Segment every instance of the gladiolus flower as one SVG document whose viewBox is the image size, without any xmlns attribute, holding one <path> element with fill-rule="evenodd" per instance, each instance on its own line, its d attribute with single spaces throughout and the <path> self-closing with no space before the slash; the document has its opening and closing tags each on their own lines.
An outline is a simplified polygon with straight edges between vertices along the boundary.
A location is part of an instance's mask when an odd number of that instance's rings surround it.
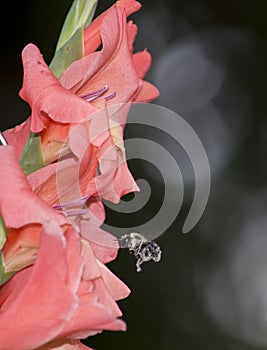
<svg viewBox="0 0 267 350">
<path fill-rule="evenodd" d="M 101 14 L 101 20 L 96 19 L 91 25 L 94 33 L 100 33 L 103 47 L 100 51 L 94 52 L 73 63 L 63 74 L 58 82 L 45 63 L 38 49 L 32 43 L 23 50 L 24 78 L 23 88 L 20 93 L 21 97 L 28 101 L 32 108 L 32 115 L 26 127 L 30 126 L 30 130 L 34 132 L 41 132 L 42 146 L 46 163 L 56 160 L 66 142 L 72 127 L 86 119 L 90 121 L 100 108 L 126 104 L 126 108 L 122 108 L 111 116 L 107 116 L 109 120 L 105 134 L 105 141 L 101 135 L 102 143 L 98 143 L 98 155 L 102 154 L 103 158 L 98 161 L 103 164 L 101 178 L 97 179 L 99 188 L 106 186 L 100 184 L 106 178 L 113 179 L 113 188 L 118 190 L 108 194 L 104 191 L 100 195 L 107 199 L 118 203 L 120 196 L 138 189 L 127 167 L 124 150 L 119 151 L 111 163 L 108 158 L 109 153 L 101 151 L 101 147 L 106 147 L 108 143 L 115 146 L 114 137 L 114 123 L 119 131 L 122 143 L 123 128 L 126 122 L 128 110 L 127 103 L 137 101 L 150 101 L 158 96 L 158 90 L 143 79 L 151 63 L 151 56 L 146 50 L 135 54 L 132 53 L 132 47 L 136 32 L 136 27 L 130 21 L 127 25 L 125 11 L 121 4 L 127 5 L 133 11 L 139 9 L 138 3 L 134 1 L 117 2 L 113 9 L 109 9 L 105 15 Z M 12 136 L 15 134 L 10 132 L 5 134 L 8 140 L 12 144 Z M 85 49 L 92 41 L 88 37 L 85 43 Z M 89 34 L 90 25 L 86 30 Z M 65 150 L 69 151 L 68 144 Z"/>
<path fill-rule="evenodd" d="M 2 146 L 0 149 L 0 157 L 2 165 L 0 175 L 0 181 L 2 188 L 12 188 L 12 196 L 3 191 L 0 194 L 0 213 L 4 221 L 8 231 L 7 240 L 3 249 L 4 260 L 6 268 L 6 272 L 17 271 L 33 263 L 35 259 L 38 248 L 38 244 L 43 223 L 49 218 L 55 221 L 62 227 L 69 223 L 66 217 L 46 203 L 40 196 L 33 192 L 16 159 L 12 146 Z M 97 240 L 92 238 L 97 235 L 98 227 L 91 221 L 87 229 L 87 234 L 93 240 L 92 245 L 96 255 L 102 262 L 106 263 L 114 259 L 117 254 L 118 244 L 113 236 L 101 230 L 102 238 L 107 242 L 99 247 Z M 99 218 L 99 213 L 95 215 Z M 92 199 L 92 207 L 94 203 Z"/>
<path fill-rule="evenodd" d="M 0 213 L 5 222 L 7 230 L 7 239 L 2 252 L 6 272 L 19 271 L 4 285 L 0 289 L 0 324 L 3 328 L 0 339 L 0 348 L 13 350 L 18 348 L 18 340 L 20 349 L 33 349 L 48 343 L 52 342 L 54 349 L 66 343 L 74 348 L 79 343 L 74 340 L 88 337 L 105 329 L 116 330 L 125 330 L 125 325 L 121 320 L 117 320 L 121 313 L 115 301 L 126 297 L 129 293 L 129 289 L 105 267 L 101 261 L 110 261 L 112 257 L 106 253 L 112 250 L 101 249 L 80 236 L 68 222 L 65 216 L 53 209 L 32 191 L 16 159 L 15 154 L 11 146 L 1 146 L 0 151 L 0 159 L 2 159 L 2 167 L 0 175 L 0 181 L 2 188 L 12 188 L 12 196 L 1 190 L 0 197 Z M 17 337 L 12 336 L 14 326 L 17 330 Z M 27 309 L 28 318 L 26 320 L 24 309 Z M 113 258 L 116 253 L 117 249 L 113 247 Z"/>
</svg>

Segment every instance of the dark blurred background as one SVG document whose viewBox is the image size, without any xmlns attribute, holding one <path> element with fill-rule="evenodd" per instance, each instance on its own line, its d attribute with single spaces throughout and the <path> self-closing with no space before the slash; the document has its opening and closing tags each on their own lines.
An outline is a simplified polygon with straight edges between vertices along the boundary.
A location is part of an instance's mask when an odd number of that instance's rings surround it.
<svg viewBox="0 0 267 350">
<path fill-rule="evenodd" d="M 95 349 L 190 350 L 246 350 L 267 349 L 267 218 L 266 214 L 267 196 L 267 131 L 266 72 L 267 0 L 194 0 L 161 1 L 144 0 L 142 10 L 131 16 L 139 28 L 135 49 L 139 50 L 147 47 L 153 57 L 153 64 L 147 78 L 160 89 L 161 94 L 155 103 L 174 111 L 185 119 L 194 129 L 204 145 L 210 162 L 212 181 L 209 201 L 202 218 L 192 231 L 185 235 L 181 229 L 191 203 L 194 184 L 190 175 L 182 168 L 187 195 L 179 215 L 166 232 L 157 239 L 163 251 L 162 261 L 158 264 L 150 263 L 145 264 L 141 273 L 136 272 L 134 258 L 125 250 L 120 251 L 118 259 L 110 264 L 110 268 L 132 289 L 132 295 L 119 303 L 128 326 L 127 333 L 106 332 L 89 339 L 87 344 Z M 1 130 L 12 127 L 26 118 L 30 109 L 18 96 L 22 81 L 21 51 L 26 44 L 33 42 L 39 47 L 48 64 L 52 57 L 61 26 L 72 1 L 37 1 L 30 0 L 22 2 L 5 2 L 1 10 Z M 160 206 L 164 186 L 159 182 L 160 176 L 155 176 L 155 169 L 130 160 L 129 165 L 136 179 L 145 176 L 157 193 L 152 198 L 151 203 L 138 213 L 138 221 Z M 107 221 L 115 220 L 116 224 L 127 220 L 107 209 Z M 109 7 L 113 2 L 102 0 L 98 5 L 97 14 Z M 170 152 L 176 152 L 172 142 L 165 142 L 162 134 L 157 138 L 171 147 Z M 170 173 L 168 181 L 175 186 L 175 175 Z M 138 130 L 127 131 L 131 135 Z"/>
</svg>

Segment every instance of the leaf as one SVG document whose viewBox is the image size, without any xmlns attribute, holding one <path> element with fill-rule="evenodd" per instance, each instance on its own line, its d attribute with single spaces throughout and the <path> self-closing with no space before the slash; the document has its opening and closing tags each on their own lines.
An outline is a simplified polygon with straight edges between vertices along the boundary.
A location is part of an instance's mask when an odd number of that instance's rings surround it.
<svg viewBox="0 0 267 350">
<path fill-rule="evenodd" d="M 43 155 L 42 151 L 41 142 L 41 138 L 39 134 L 37 133 L 32 133 L 32 131 L 23 149 L 22 154 L 20 160 L 20 165 L 26 176 L 39 169 L 43 167 L 44 165 Z"/>
<path fill-rule="evenodd" d="M 75 0 L 72 5 L 68 13 L 62 28 L 58 41 L 55 54 L 51 62 L 49 67 L 58 79 L 64 71 L 75 61 L 83 57 L 83 32 L 86 26 L 88 26 L 93 18 L 97 3 L 97 0 Z"/>
<path fill-rule="evenodd" d="M 74 0 L 74 1 L 67 15 L 60 34 L 56 48 L 57 52 L 63 45 L 69 41 L 69 40 L 77 30 L 78 28 L 83 27 L 83 29 L 90 24 L 94 15 L 97 4 L 97 0 Z"/>
<path fill-rule="evenodd" d="M 76 31 L 71 37 L 55 54 L 51 62 L 49 67 L 58 79 L 64 71 L 75 61 L 79 59 L 83 56 L 83 27 L 79 27 Z"/>
</svg>

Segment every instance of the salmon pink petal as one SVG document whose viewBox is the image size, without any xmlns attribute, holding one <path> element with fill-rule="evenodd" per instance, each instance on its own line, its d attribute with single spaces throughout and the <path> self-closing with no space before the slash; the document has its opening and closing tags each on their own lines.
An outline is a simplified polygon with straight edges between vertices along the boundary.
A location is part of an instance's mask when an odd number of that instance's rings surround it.
<svg viewBox="0 0 267 350">
<path fill-rule="evenodd" d="M 101 43 L 100 30 L 102 23 L 104 19 L 114 7 L 120 7 L 125 9 L 126 13 L 127 17 L 128 16 L 137 11 L 141 8 L 141 4 L 138 2 L 134 0 L 119 0 L 107 10 L 104 12 L 99 16 L 85 29 L 84 34 L 84 55 L 87 55 L 93 52 L 99 47 Z"/>
<path fill-rule="evenodd" d="M 136 70 L 137 74 L 139 78 L 143 79 L 148 71 L 151 65 L 152 60 L 151 55 L 146 49 L 143 51 L 142 51 L 134 53 L 132 58 L 133 60 L 133 64 Z"/>
<path fill-rule="evenodd" d="M 32 188 L 38 196 L 51 205 L 76 201 L 80 198 L 87 195 L 91 197 L 95 194 L 95 189 L 91 190 L 87 193 L 87 185 L 95 175 L 97 164 L 94 147 L 89 144 L 90 143 L 84 144 L 84 148 L 81 152 L 80 157 L 83 159 L 77 159 L 76 155 L 71 155 L 67 158 L 56 163 L 47 166 L 36 171 L 28 176 L 28 180 Z M 78 144 L 83 141 L 82 135 L 78 135 L 75 146 L 79 148 Z M 74 153 L 78 150 L 74 149 Z"/>
<path fill-rule="evenodd" d="M 94 281 L 94 289 L 98 295 L 99 301 L 102 305 L 106 306 L 109 311 L 113 316 L 115 321 L 115 317 L 120 317 L 122 314 L 117 304 L 110 294 L 108 289 L 104 283 L 102 278 L 99 278 Z"/>
<path fill-rule="evenodd" d="M 75 340 L 75 341 L 68 340 L 68 344 L 66 344 L 58 348 L 52 348 L 55 350 L 95 350 L 91 348 L 90 348 L 87 346 L 86 346 L 79 341 Z"/>
<path fill-rule="evenodd" d="M 79 340 L 65 339 L 64 340 L 60 339 L 61 340 L 54 341 L 47 344 L 35 350 L 95 350 L 81 343 Z"/>
<path fill-rule="evenodd" d="M 24 146 L 30 134 L 30 125 L 31 121 L 29 117 L 26 121 L 19 125 L 11 129 L 9 129 L 3 132 L 3 134 L 9 145 L 13 146 L 17 158 L 19 161 Z"/>
<path fill-rule="evenodd" d="M 146 81 L 143 81 L 141 85 L 140 89 L 137 94 L 135 98 L 135 102 L 145 103 L 146 102 L 150 102 L 157 98 L 159 95 L 159 91 L 155 86 L 150 83 Z"/>
<path fill-rule="evenodd" d="M 0 193 L 0 211 L 7 227 L 18 228 L 31 223 L 44 223 L 48 218 L 52 218 L 60 224 L 64 224 L 67 220 L 62 216 L 51 208 L 34 193 L 32 191 L 22 170 L 19 165 L 14 151 L 11 146 L 1 146 L 0 151 L 1 168 L 0 177 L 0 182 L 3 189 Z M 9 191 L 12 187 L 12 195 L 10 195 Z"/>
<path fill-rule="evenodd" d="M 125 322 L 119 319 L 116 320 L 108 323 L 102 324 L 101 324 L 97 330 L 98 334 L 99 332 L 99 328 L 100 330 L 103 329 L 113 331 L 126 331 L 127 327 Z"/>
<path fill-rule="evenodd" d="M 81 244 L 80 237 L 75 231 L 71 225 L 68 225 L 64 233 L 67 243 L 65 247 L 65 256 L 67 261 L 69 265 L 68 275 L 68 279 L 67 283 L 69 288 L 75 293 L 79 292 L 78 291 L 81 280 L 81 277 L 84 271 L 84 264 L 81 262 L 85 260 L 82 257 L 82 248 Z"/>
<path fill-rule="evenodd" d="M 109 233 L 102 230 L 101 231 L 101 236 L 102 234 L 101 241 L 102 241 L 106 242 L 104 244 L 98 243 L 98 239 L 95 233 L 94 238 L 89 236 L 89 238 L 90 244 L 92 248 L 97 259 L 104 263 L 105 264 L 110 262 L 114 260 L 117 256 L 118 251 L 118 247 L 112 247 L 112 244 L 114 245 L 114 237 Z M 110 243 L 109 242 L 112 240 L 112 243 Z M 82 233 L 84 235 L 83 230 Z"/>
<path fill-rule="evenodd" d="M 138 29 L 137 25 L 132 22 L 134 21 L 130 21 L 127 23 L 127 27 L 128 43 L 130 52 L 133 52 L 134 48 L 134 43 L 137 33 Z"/>
<path fill-rule="evenodd" d="M 44 60 L 40 52 L 36 46 L 32 44 L 29 44 L 23 49 L 22 56 L 24 72 L 23 86 L 19 94 L 25 101 L 29 103 L 32 109 L 31 126 L 31 131 L 35 132 L 39 132 L 46 128 L 48 121 L 48 117 L 56 122 L 65 123 L 75 123 L 89 116 L 95 111 L 95 108 L 85 101 L 62 87 L 57 79 L 49 69 Z"/>
<path fill-rule="evenodd" d="M 126 329 L 125 323 L 121 320 L 117 319 L 117 317 L 121 316 L 121 312 L 116 303 L 112 297 L 103 281 L 101 275 L 90 283 L 83 280 L 80 286 L 80 291 L 78 294 L 80 302 L 80 306 L 75 313 L 72 318 L 61 331 L 61 335 L 73 338 L 85 338 L 100 332 L 105 329 L 107 330 L 122 331 Z M 125 285 L 120 281 L 118 280 L 118 284 Z M 87 263 L 90 264 L 92 260 Z"/>
<path fill-rule="evenodd" d="M 113 331 L 125 330 L 125 323 L 121 320 L 117 319 L 115 315 L 111 313 L 109 309 L 105 307 L 100 303 L 96 301 L 95 302 L 89 301 L 88 303 L 80 297 L 82 303 L 77 311 L 70 321 L 66 322 L 64 327 L 61 332 L 61 333 L 65 338 L 68 334 L 68 338 L 76 339 L 87 338 L 87 337 L 103 331 L 104 330 L 115 330 Z"/>
<path fill-rule="evenodd" d="M 106 217 L 104 205 L 101 200 L 98 194 L 90 197 L 87 203 L 89 209 L 91 214 L 97 219 L 101 226 L 103 222 L 104 222 Z M 89 191 L 88 191 L 89 193 L 91 192 Z"/>
<path fill-rule="evenodd" d="M 122 155 L 118 154 L 116 160 L 110 159 L 108 155 L 104 155 L 106 156 L 100 160 L 100 168 L 107 169 L 109 171 L 102 171 L 101 175 L 97 176 L 95 180 L 98 193 L 103 198 L 112 202 L 117 203 L 119 202 L 121 197 L 126 194 L 132 192 L 139 191 L 139 187 L 137 186 L 135 181 L 131 173 L 128 168 L 127 164 Z"/>
<path fill-rule="evenodd" d="M 123 147 L 123 129 L 121 125 L 110 120 L 108 120 L 106 115 L 103 113 L 92 118 L 88 132 L 90 142 L 99 148 L 97 156 L 101 174 L 95 177 L 93 181 L 95 182 L 96 190 L 100 197 L 118 203 L 121 197 L 129 192 L 138 191 L 139 189 L 134 180 L 132 175 L 129 170 L 125 158 L 125 151 Z M 125 107 L 129 107 L 130 103 L 122 105 L 124 106 L 120 110 L 119 117 L 121 122 L 125 117 L 125 110 L 122 114 L 121 112 Z M 105 142 L 103 142 L 103 135 L 107 135 Z M 112 108 L 108 108 L 107 112 L 112 111 Z M 128 112 L 128 108 L 126 108 L 126 112 Z"/>
<path fill-rule="evenodd" d="M 108 93 L 116 92 L 116 96 L 111 99 L 112 104 L 128 102 L 136 93 L 139 86 L 139 80 L 132 63 L 132 56 L 129 51 L 128 42 L 126 16 L 125 11 L 121 8 L 114 7 L 104 18 L 101 29 L 101 36 L 103 44 L 103 49 L 90 55 L 86 56 L 70 65 L 62 75 L 60 81 L 65 88 L 70 89 L 78 95 L 82 95 L 92 91 L 96 91 L 107 85 L 109 88 Z M 102 99 L 102 105 L 98 98 L 94 103 L 98 103 L 98 106 L 105 107 L 105 101 L 108 105 L 109 101 Z"/>
<path fill-rule="evenodd" d="M 51 205 L 55 203 L 60 206 L 60 204 L 68 201 L 73 202 L 78 200 L 82 186 L 79 186 L 81 179 L 78 178 L 77 171 L 79 171 L 79 162 L 78 164 L 69 159 L 61 162 L 58 168 L 56 164 L 52 164 L 35 172 L 28 177 L 32 187 L 39 197 Z M 89 240 L 95 255 L 100 261 L 107 263 L 115 259 L 119 248 L 118 243 L 115 237 L 109 233 L 104 231 L 99 228 L 105 220 L 105 212 L 103 204 L 98 195 L 95 195 L 96 191 L 95 186 L 90 186 L 90 183 L 85 192 L 89 195 L 91 194 L 86 203 L 89 210 L 82 215 L 77 215 L 77 217 L 71 217 L 82 236 Z M 39 175 L 43 179 L 44 183 L 40 182 Z M 58 198 L 60 195 L 60 202 L 58 202 Z M 67 211 L 65 215 L 69 215 Z"/>
<path fill-rule="evenodd" d="M 67 202 L 74 202 L 78 200 L 83 187 L 83 181 L 88 182 L 94 175 L 85 169 L 81 171 L 83 167 L 83 163 L 90 167 L 87 156 L 82 160 L 82 164 L 72 159 L 68 159 L 56 164 L 51 164 L 27 176 L 32 188 L 39 197 L 50 205 L 57 203 L 57 205 Z M 109 233 L 104 231 L 99 228 L 105 220 L 105 212 L 103 204 L 96 192 L 96 187 L 86 183 L 84 193 L 90 195 L 86 203 L 89 210 L 82 215 L 77 214 L 77 218 L 73 217 L 74 224 L 78 225 L 81 235 L 88 239 L 94 251 L 95 256 L 102 262 L 107 263 L 115 259 L 117 255 L 118 247 L 118 243 L 115 237 Z M 87 153 L 81 150 L 81 154 Z M 78 148 L 75 149 L 78 153 Z"/>
<path fill-rule="evenodd" d="M 38 188 L 49 181 L 50 177 L 54 175 L 56 171 L 57 165 L 57 163 L 52 163 L 31 173 L 31 174 L 27 176 L 28 183 L 30 184 L 31 188 L 34 192 L 36 192 Z M 49 190 L 47 187 L 47 192 L 49 192 Z"/>
<path fill-rule="evenodd" d="M 82 241 L 83 247 L 83 255 L 85 263 L 85 267 L 83 275 L 83 279 L 87 281 L 96 280 L 100 278 L 104 280 L 105 286 L 102 287 L 109 293 L 112 299 L 112 305 L 106 305 L 110 308 L 114 308 L 113 307 L 114 300 L 117 300 L 125 298 L 129 295 L 130 291 L 128 287 L 120 280 L 102 263 L 96 258 L 93 250 L 90 244 L 85 240 Z M 98 299 L 99 297 L 99 291 L 97 291 Z M 120 316 L 121 314 L 119 311 L 118 315 Z"/>
<path fill-rule="evenodd" d="M 64 193 L 68 191 L 71 186 L 73 182 L 71 176 L 73 173 L 72 169 L 76 170 L 77 166 L 74 159 L 68 159 L 64 161 L 64 168 L 62 163 L 54 163 L 40 169 L 31 174 L 27 178 L 29 183 L 32 189 L 36 194 L 40 198 L 44 201 L 51 206 L 59 202 L 59 196 L 63 196 Z M 60 185 L 58 185 L 57 180 L 57 176 L 61 177 L 60 178 Z M 63 186 L 62 182 L 64 178 L 64 192 L 63 190 Z M 64 176 L 60 174 L 64 172 Z M 59 169 L 59 164 L 61 165 Z"/>
<path fill-rule="evenodd" d="M 91 158 L 89 154 L 87 158 L 86 156 L 81 163 L 74 157 L 63 160 L 57 163 L 51 164 L 36 171 L 28 176 L 29 183 L 32 189 L 40 198 L 51 206 L 56 204 L 65 203 L 77 200 L 88 193 L 84 193 L 87 183 L 91 180 L 92 176 L 91 171 L 94 171 L 94 163 L 97 161 L 91 162 L 87 160 Z M 85 165 L 87 171 L 85 173 Z"/>
<path fill-rule="evenodd" d="M 35 260 L 37 255 L 40 238 L 41 228 L 41 224 L 30 224 L 32 225 L 27 225 L 19 229 L 8 229 L 7 239 L 4 246 L 2 251 L 4 260 L 5 268 L 6 272 L 14 271 L 18 271 L 24 268 L 33 264 Z"/>
<path fill-rule="evenodd" d="M 98 265 L 97 260 L 95 256 L 91 246 L 87 240 L 83 239 L 82 242 L 82 250 L 83 258 L 85 262 L 91 262 L 85 264 L 83 275 L 84 280 L 89 281 L 100 277 L 101 276 L 100 269 Z"/>
<path fill-rule="evenodd" d="M 137 74 L 140 79 L 144 78 L 151 65 L 152 58 L 151 57 L 150 53 L 146 50 L 139 52 L 133 54 L 133 64 L 136 70 Z M 136 102 L 150 102 L 155 99 L 159 96 L 159 91 L 155 86 L 150 83 L 146 81 L 141 80 L 140 84 L 140 88 L 134 100 Z"/>
<path fill-rule="evenodd" d="M 84 140 L 86 140 L 85 144 L 92 144 L 99 149 L 96 154 L 101 174 L 93 178 L 86 188 L 91 189 L 86 192 L 93 194 L 98 193 L 99 196 L 105 199 L 117 203 L 123 195 L 130 192 L 139 190 L 127 166 L 127 163 L 125 159 L 124 150 L 120 149 L 122 141 L 122 128 L 118 123 L 115 127 L 110 128 L 110 122 L 107 117 L 106 113 L 97 113 L 92 119 L 89 126 L 84 123 L 75 128 L 74 131 L 70 135 L 69 147 L 76 152 L 78 158 L 82 157 L 84 152 L 83 148 L 78 147 L 81 141 L 76 132 L 79 131 L 80 135 L 83 135 Z M 88 128 L 86 133 L 83 128 Z M 113 137 L 112 133 L 111 129 L 113 129 L 114 135 Z M 116 145 L 113 138 L 116 137 Z"/>
<path fill-rule="evenodd" d="M 80 281 L 83 262 L 80 257 L 80 250 L 77 245 L 79 239 L 78 235 L 72 234 L 66 241 L 58 225 L 54 222 L 49 222 L 44 225 L 44 229 L 41 235 L 40 246 L 36 261 L 34 265 L 19 272 L 7 283 L 1 288 L 0 295 L 0 325 L 1 329 L 0 348 L 3 349 L 16 350 L 18 347 L 18 339 L 20 344 L 20 349 L 33 349 L 44 344 L 58 336 L 60 331 L 76 311 L 78 307 L 78 300 L 75 295 L 75 291 L 78 279 Z M 75 265 L 73 273 L 71 272 L 73 261 L 67 261 L 70 257 L 75 259 Z M 16 329 L 16 336 L 14 337 L 13 329 Z M 66 256 L 66 250 L 70 251 Z"/>
<path fill-rule="evenodd" d="M 90 242 L 90 246 L 92 249 L 96 258 L 104 263 L 108 263 L 116 258 L 119 246 L 117 239 L 111 234 L 103 230 L 99 227 L 100 223 L 96 220 L 89 214 L 85 214 L 82 218 L 79 225 L 81 234 L 84 238 Z"/>
<path fill-rule="evenodd" d="M 98 263 L 101 273 L 101 275 L 105 284 L 108 289 L 110 294 L 114 300 L 120 300 L 126 298 L 130 293 L 131 292 L 129 288 L 117 277 L 108 269 L 105 265 L 98 261 Z"/>
</svg>

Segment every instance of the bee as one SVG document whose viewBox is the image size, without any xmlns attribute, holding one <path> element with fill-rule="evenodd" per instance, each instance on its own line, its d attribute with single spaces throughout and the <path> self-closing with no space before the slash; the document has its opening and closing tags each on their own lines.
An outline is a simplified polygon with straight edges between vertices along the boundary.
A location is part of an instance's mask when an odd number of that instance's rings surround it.
<svg viewBox="0 0 267 350">
<path fill-rule="evenodd" d="M 137 272 L 139 272 L 142 270 L 140 265 L 144 262 L 147 262 L 151 260 L 155 262 L 159 262 L 161 260 L 161 256 L 162 252 L 159 246 L 156 242 L 148 240 L 145 237 L 138 233 L 132 232 L 134 233 L 129 233 L 122 235 L 119 239 L 120 248 L 128 248 L 129 252 L 133 254 L 137 260 L 136 264 Z"/>
</svg>

